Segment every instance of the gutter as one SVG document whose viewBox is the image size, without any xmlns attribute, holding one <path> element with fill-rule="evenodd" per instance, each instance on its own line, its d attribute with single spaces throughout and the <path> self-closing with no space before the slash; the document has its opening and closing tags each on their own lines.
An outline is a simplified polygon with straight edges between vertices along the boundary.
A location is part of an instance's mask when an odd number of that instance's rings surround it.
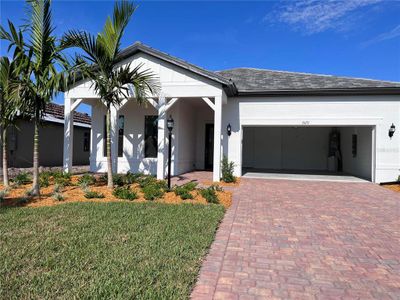
<svg viewBox="0 0 400 300">
<path fill-rule="evenodd" d="M 369 88 L 353 88 L 331 89 L 315 89 L 275 90 L 238 90 L 238 96 L 328 96 L 351 95 L 400 95 L 400 87 L 373 87 Z"/>
</svg>

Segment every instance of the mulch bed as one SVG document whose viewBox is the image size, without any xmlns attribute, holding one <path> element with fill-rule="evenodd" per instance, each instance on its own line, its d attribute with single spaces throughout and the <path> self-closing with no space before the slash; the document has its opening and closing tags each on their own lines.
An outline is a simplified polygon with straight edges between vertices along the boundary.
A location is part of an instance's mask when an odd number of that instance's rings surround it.
<svg viewBox="0 0 400 300">
<path fill-rule="evenodd" d="M 396 192 L 400 192 L 400 183 L 395 183 L 391 184 L 387 184 L 381 185 L 384 187 L 391 190 Z"/>
<path fill-rule="evenodd" d="M 48 187 L 41 188 L 41 193 L 40 197 L 31 197 L 25 202 L 20 200 L 26 198 L 25 194 L 27 190 L 31 189 L 32 185 L 30 184 L 22 185 L 11 189 L 3 201 L 2 206 L 24 206 L 33 207 L 50 206 L 73 202 L 151 202 L 145 199 L 141 190 L 138 184 L 131 184 L 130 186 L 132 190 L 136 191 L 139 196 L 138 199 L 131 201 L 118 199 L 112 194 L 112 190 L 108 189 L 105 183 L 99 182 L 92 186 L 89 186 L 90 191 L 94 191 L 104 194 L 105 197 L 101 199 L 89 199 L 85 198 L 83 189 L 79 186 L 77 184 L 79 176 L 74 175 L 71 180 L 72 185 L 63 187 L 61 192 L 64 198 L 64 201 L 58 201 L 53 198 L 54 185 L 52 184 Z M 163 198 L 153 201 L 156 202 L 174 204 L 191 203 L 198 204 L 208 204 L 206 200 L 196 191 L 192 191 L 193 199 L 183 200 L 173 192 L 168 192 L 164 194 Z M 228 191 L 219 191 L 221 192 L 216 192 L 220 203 L 222 205 L 226 208 L 230 207 L 232 202 L 232 192 Z M 0 184 L 0 191 L 4 186 Z"/>
</svg>

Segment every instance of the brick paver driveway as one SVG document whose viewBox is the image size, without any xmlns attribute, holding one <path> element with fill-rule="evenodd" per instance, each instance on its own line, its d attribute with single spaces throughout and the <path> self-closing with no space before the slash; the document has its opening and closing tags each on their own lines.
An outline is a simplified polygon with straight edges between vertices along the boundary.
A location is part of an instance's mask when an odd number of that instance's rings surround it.
<svg viewBox="0 0 400 300">
<path fill-rule="evenodd" d="M 269 299 L 273 298 L 316 299 L 400 299 L 400 195 L 370 183 L 349 183 L 243 179 L 241 184 L 234 194 L 234 203 L 227 213 L 205 262 L 202 267 L 198 281 L 192 295 L 193 299 Z"/>
</svg>

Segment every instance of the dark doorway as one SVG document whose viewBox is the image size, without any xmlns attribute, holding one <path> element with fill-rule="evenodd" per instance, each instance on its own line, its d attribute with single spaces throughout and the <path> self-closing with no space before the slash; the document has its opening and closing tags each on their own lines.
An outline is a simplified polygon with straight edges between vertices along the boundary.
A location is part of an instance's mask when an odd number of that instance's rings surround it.
<svg viewBox="0 0 400 300">
<path fill-rule="evenodd" d="M 205 141 L 205 169 L 208 170 L 212 170 L 213 168 L 213 160 L 214 140 L 214 124 L 206 124 Z"/>
</svg>

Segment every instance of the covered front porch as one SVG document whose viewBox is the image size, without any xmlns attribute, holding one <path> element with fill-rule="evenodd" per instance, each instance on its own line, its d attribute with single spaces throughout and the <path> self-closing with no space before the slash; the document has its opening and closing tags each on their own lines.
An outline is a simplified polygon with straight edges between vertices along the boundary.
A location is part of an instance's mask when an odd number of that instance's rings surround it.
<svg viewBox="0 0 400 300">
<path fill-rule="evenodd" d="M 156 175 L 159 180 L 167 177 L 168 155 L 168 130 L 166 126 L 167 119 L 171 116 L 174 120 L 174 127 L 172 131 L 171 175 L 175 176 L 195 170 L 212 170 L 214 181 L 220 181 L 221 149 L 221 115 L 223 102 L 221 96 L 207 97 L 165 97 L 161 96 L 157 98 L 149 98 L 147 103 L 140 105 L 136 103 L 134 99 L 124 100 L 119 107 L 111 107 L 111 136 L 113 169 L 114 173 L 138 172 Z M 73 131 L 72 120 L 74 111 L 83 103 L 92 106 L 92 126 L 90 146 L 90 171 L 95 172 L 106 172 L 107 166 L 105 151 L 105 121 L 106 107 L 98 98 L 88 97 L 86 98 L 65 98 L 64 158 L 64 171 L 68 172 L 72 170 L 73 152 Z"/>
</svg>

